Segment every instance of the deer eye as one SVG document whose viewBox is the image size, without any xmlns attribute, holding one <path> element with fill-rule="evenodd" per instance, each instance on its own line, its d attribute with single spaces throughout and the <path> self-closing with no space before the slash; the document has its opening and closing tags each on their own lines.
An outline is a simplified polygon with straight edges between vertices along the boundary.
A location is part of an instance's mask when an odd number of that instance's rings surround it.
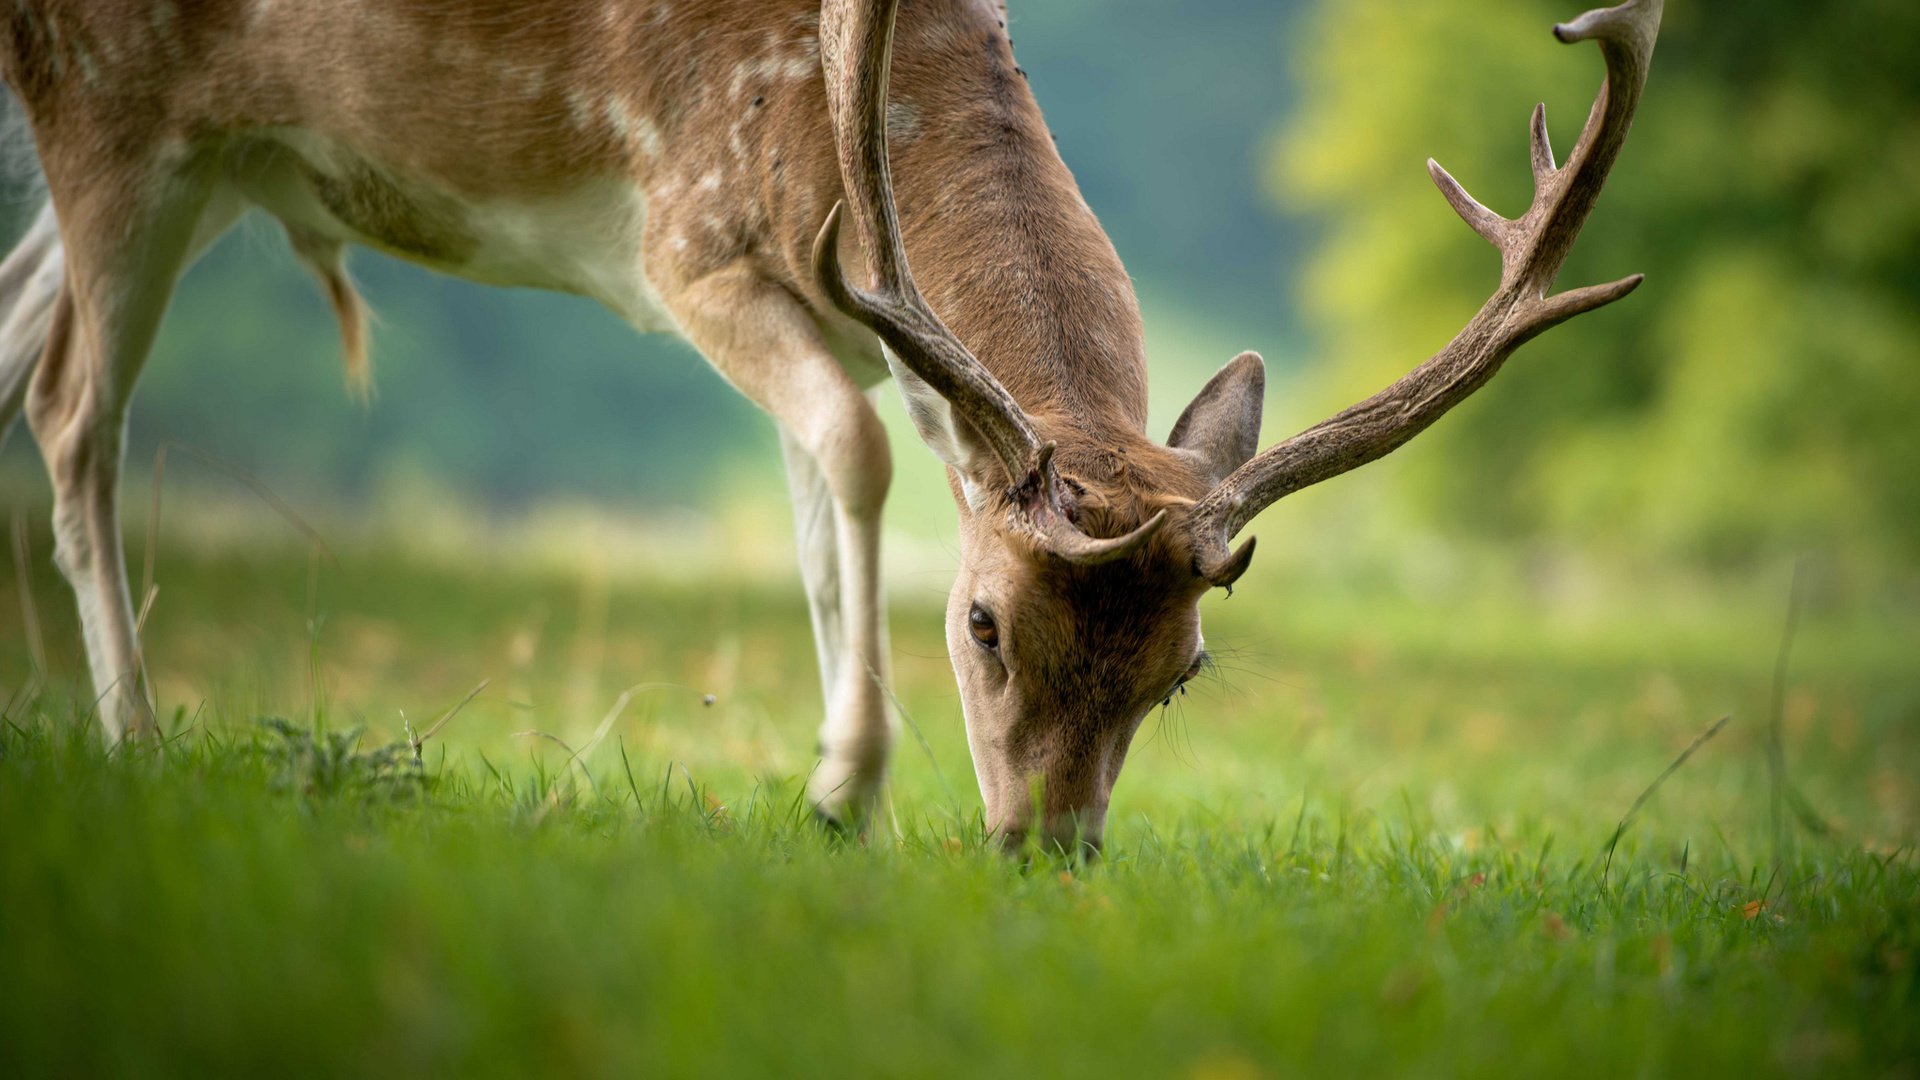
<svg viewBox="0 0 1920 1080">
<path fill-rule="evenodd" d="M 1189 667 L 1178 679 L 1170 690 L 1162 704 L 1163 707 L 1170 706 L 1174 694 L 1184 693 L 1186 684 L 1200 675 L 1211 658 L 1207 652 L 1203 651 L 1196 655 Z"/>
<path fill-rule="evenodd" d="M 1195 657 L 1189 667 L 1179 680 L 1179 685 L 1183 685 L 1200 675 L 1211 658 L 1207 652 L 1201 650 Z"/>
<path fill-rule="evenodd" d="M 969 615 L 969 630 L 975 641 L 988 650 L 997 650 L 999 642 L 997 625 L 991 616 L 980 605 L 974 604 Z"/>
</svg>

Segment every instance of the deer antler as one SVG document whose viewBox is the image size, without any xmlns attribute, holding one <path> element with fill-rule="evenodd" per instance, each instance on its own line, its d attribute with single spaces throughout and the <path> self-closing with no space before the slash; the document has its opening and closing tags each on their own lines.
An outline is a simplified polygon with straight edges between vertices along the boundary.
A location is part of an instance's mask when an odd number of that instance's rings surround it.
<svg viewBox="0 0 1920 1080">
<path fill-rule="evenodd" d="M 816 239 L 812 253 L 816 279 L 835 307 L 875 331 L 903 364 L 951 404 L 956 415 L 974 429 L 1003 465 L 1009 478 L 1008 496 L 1024 526 L 1044 549 L 1075 563 L 1094 564 L 1117 558 L 1137 548 L 1166 521 L 1164 510 L 1126 536 L 1108 539 L 1089 538 L 1073 525 L 1061 501 L 1059 480 L 1052 464 L 1053 444 L 1042 442 L 1024 411 L 994 376 L 932 311 L 910 276 L 891 184 L 886 135 L 887 86 L 897 0 L 824 0 L 821 21 L 821 50 L 828 102 L 848 201 L 834 206 Z M 871 292 L 849 284 L 838 257 L 841 212 L 848 207 L 875 283 Z"/>
<path fill-rule="evenodd" d="M 1232 552 L 1227 544 L 1247 523 L 1279 498 L 1372 461 L 1403 445 L 1484 384 L 1519 346 L 1556 324 L 1619 299 L 1639 285 L 1642 275 L 1549 296 L 1548 291 L 1596 200 L 1625 139 L 1645 81 L 1662 14 L 1663 0 L 1630 0 L 1617 6 L 1588 12 L 1553 29 L 1561 43 L 1596 39 L 1608 71 L 1581 135 L 1564 167 L 1555 165 L 1542 106 L 1535 106 L 1530 129 L 1535 194 L 1529 210 L 1519 219 L 1505 219 L 1477 202 L 1431 158 L 1427 167 L 1443 195 L 1464 221 L 1502 253 L 1501 285 L 1464 329 L 1440 352 L 1382 392 L 1265 451 L 1235 471 L 1193 508 L 1188 520 L 1196 542 L 1196 568 L 1210 583 L 1227 587 L 1246 569 L 1253 541 Z"/>
</svg>

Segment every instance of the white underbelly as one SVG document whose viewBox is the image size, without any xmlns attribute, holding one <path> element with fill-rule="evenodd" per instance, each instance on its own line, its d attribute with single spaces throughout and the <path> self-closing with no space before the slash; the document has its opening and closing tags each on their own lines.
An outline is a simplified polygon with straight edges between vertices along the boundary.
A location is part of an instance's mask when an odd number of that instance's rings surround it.
<svg viewBox="0 0 1920 1080">
<path fill-rule="evenodd" d="M 562 197 L 534 202 L 494 202 L 468 208 L 476 246 L 463 265 L 448 268 L 449 272 L 483 283 L 564 291 L 596 299 L 640 329 L 650 332 L 675 328 L 646 276 L 642 255 L 647 208 L 644 194 L 634 185 L 604 180 L 591 182 Z"/>
<path fill-rule="evenodd" d="M 310 132 L 283 129 L 257 141 L 233 157 L 228 174 L 243 194 L 293 229 L 359 244 L 463 278 L 486 284 L 556 290 L 594 298 L 643 331 L 672 330 L 675 326 L 645 274 L 642 243 L 648 212 L 645 195 L 636 185 L 612 178 L 589 179 L 565 193 L 528 199 L 463 200 L 416 179 L 403 179 Z"/>
</svg>

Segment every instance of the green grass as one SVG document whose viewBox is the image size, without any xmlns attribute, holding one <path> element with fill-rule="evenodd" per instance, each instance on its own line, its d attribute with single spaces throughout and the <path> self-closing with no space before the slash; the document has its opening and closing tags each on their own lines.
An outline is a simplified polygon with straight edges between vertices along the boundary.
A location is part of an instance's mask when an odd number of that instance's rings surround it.
<svg viewBox="0 0 1920 1080">
<path fill-rule="evenodd" d="M 799 800 L 818 701 L 804 611 L 791 585 L 580 572 L 478 547 L 459 565 L 371 543 L 342 549 L 338 568 L 272 542 L 225 546 L 178 539 L 163 544 L 147 638 L 172 737 L 165 753 L 107 754 L 84 736 L 70 606 L 49 572 L 0 579 L 0 1063 L 10 1075 L 335 1073 L 342 1074 L 1156 1075 L 1769 1073 L 1884 1076 L 1920 1071 L 1920 869 L 1912 855 L 1920 797 L 1920 694 L 1915 613 L 1895 586 L 1863 572 L 1815 574 L 1779 709 L 1791 782 L 1808 809 L 1775 834 L 1767 752 L 1786 575 L 1748 582 L 1605 574 L 1588 588 L 1507 574 L 1505 561 L 1469 555 L 1446 571 L 1275 547 L 1232 601 L 1208 601 L 1208 639 L 1228 670 L 1143 731 L 1116 797 L 1107 860 L 1092 867 L 1002 857 L 983 842 L 932 586 L 895 589 L 896 684 L 928 747 L 905 733 L 887 822 L 863 843 L 839 842 L 808 825 Z M 1720 714 L 1732 720 L 1655 794 L 1600 871 L 1616 823 L 1653 779 Z M 37 602 L 48 672 L 32 675 L 19 611 L 22 586 Z M 489 687 L 426 743 L 419 767 L 405 743 L 487 678 Z M 622 689 L 650 683 L 579 758 Z"/>
</svg>

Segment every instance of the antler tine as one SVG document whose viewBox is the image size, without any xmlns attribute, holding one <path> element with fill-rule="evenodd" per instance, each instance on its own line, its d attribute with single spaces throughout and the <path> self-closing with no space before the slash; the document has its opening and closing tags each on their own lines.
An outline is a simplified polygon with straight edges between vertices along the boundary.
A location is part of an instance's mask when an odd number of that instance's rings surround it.
<svg viewBox="0 0 1920 1080">
<path fill-rule="evenodd" d="M 1441 166 L 1433 159 L 1429 158 L 1427 164 L 1430 175 L 1443 196 L 1462 219 L 1466 223 L 1497 249 L 1504 251 L 1510 246 L 1508 238 L 1512 222 L 1481 204 Z"/>
<path fill-rule="evenodd" d="M 829 299 L 843 312 L 874 330 L 905 365 L 953 405 L 1003 463 L 1014 486 L 1024 485 L 1036 471 L 1041 443 L 1030 421 L 1009 393 L 932 311 L 912 280 L 901 235 L 888 162 L 885 109 L 897 0 L 824 0 L 821 21 L 821 51 L 828 99 L 848 201 L 833 208 L 817 237 L 813 253 L 816 278 Z M 872 292 L 848 283 L 839 260 L 838 233 L 843 208 L 848 209 L 875 283 Z"/>
<path fill-rule="evenodd" d="M 1641 275 L 1549 296 L 1548 292 L 1592 207 L 1623 144 L 1643 88 L 1662 13 L 1663 0 L 1629 0 L 1614 7 L 1594 10 L 1553 29 L 1561 43 L 1595 39 L 1608 72 L 1580 137 L 1564 164 L 1556 167 L 1541 105 L 1533 111 L 1529 140 L 1535 195 L 1526 215 L 1505 219 L 1479 203 L 1437 163 L 1429 160 L 1429 170 L 1442 195 L 1467 224 L 1501 251 L 1502 271 L 1500 287 L 1447 347 L 1384 391 L 1267 450 L 1238 469 L 1196 505 L 1188 519 L 1196 544 L 1196 570 L 1215 585 L 1229 585 L 1246 567 L 1252 543 L 1230 552 L 1227 543 L 1255 516 L 1281 497 L 1379 458 L 1404 444 L 1485 383 L 1520 345 L 1562 321 L 1620 299 L 1640 284 Z"/>
<path fill-rule="evenodd" d="M 1530 130 L 1530 151 L 1536 193 L 1549 183 L 1557 169 L 1546 120 L 1544 103 L 1537 103 L 1533 112 Z"/>
</svg>

